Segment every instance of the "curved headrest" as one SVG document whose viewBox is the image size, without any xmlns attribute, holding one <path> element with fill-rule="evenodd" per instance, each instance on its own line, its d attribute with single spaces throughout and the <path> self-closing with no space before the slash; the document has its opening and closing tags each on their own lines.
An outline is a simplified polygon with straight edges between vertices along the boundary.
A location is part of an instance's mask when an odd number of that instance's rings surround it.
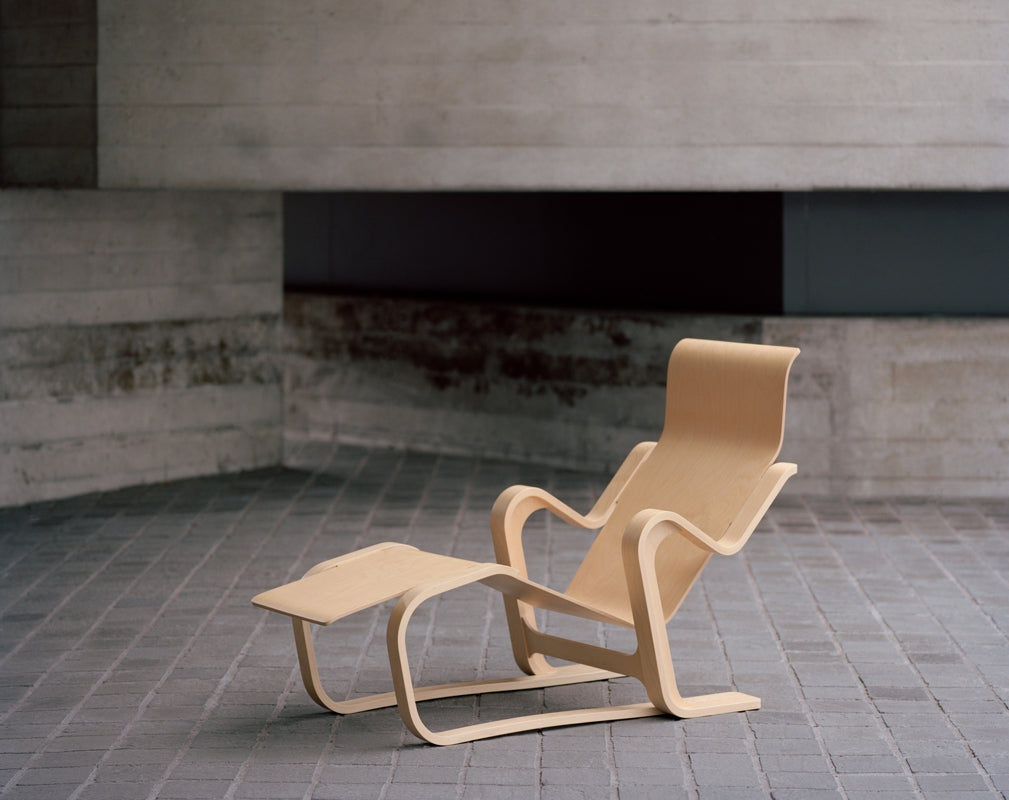
<svg viewBox="0 0 1009 800">
<path fill-rule="evenodd" d="M 791 365 L 800 352 L 799 348 L 695 339 L 683 339 L 675 347 L 669 360 L 666 396 L 666 414 L 662 438 L 728 437 L 737 441 L 773 447 L 774 456 L 780 448 L 783 434 L 787 380 Z"/>
</svg>

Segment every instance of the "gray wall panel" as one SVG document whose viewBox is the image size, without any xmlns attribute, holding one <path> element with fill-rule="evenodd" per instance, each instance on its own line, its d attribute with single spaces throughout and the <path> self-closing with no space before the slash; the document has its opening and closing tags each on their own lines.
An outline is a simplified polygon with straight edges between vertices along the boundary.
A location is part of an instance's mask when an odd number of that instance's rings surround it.
<svg viewBox="0 0 1009 800">
<path fill-rule="evenodd" d="M 1009 188 L 1009 48 L 1009 5 L 994 0 L 810 2 L 806 0 L 626 0 L 622 2 L 459 0 L 252 3 L 232 0 L 100 0 L 99 184 L 106 187 L 261 188 L 293 190 L 491 188 L 618 189 Z"/>
<path fill-rule="evenodd" d="M 830 192 L 786 194 L 784 209 L 784 308 L 789 314 L 1009 314 L 1009 192 Z"/>
</svg>

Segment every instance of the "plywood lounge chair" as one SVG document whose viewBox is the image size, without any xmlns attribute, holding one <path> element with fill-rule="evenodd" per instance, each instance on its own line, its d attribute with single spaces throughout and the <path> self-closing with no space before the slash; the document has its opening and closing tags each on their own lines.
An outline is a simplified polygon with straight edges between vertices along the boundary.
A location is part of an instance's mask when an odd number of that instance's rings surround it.
<svg viewBox="0 0 1009 800">
<path fill-rule="evenodd" d="M 712 554 L 731 555 L 742 547 L 796 466 L 775 461 L 782 442 L 788 372 L 799 351 L 794 348 L 685 339 L 675 347 L 669 361 L 665 423 L 659 442 L 637 444 L 589 513 L 582 515 L 541 489 L 515 485 L 502 492 L 491 512 L 491 529 L 497 563 L 480 563 L 429 553 L 398 543 L 379 544 L 314 566 L 303 578 L 254 597 L 254 605 L 291 616 L 303 680 L 310 696 L 326 709 L 345 714 L 397 704 L 405 724 L 417 736 L 435 744 L 451 744 L 527 730 L 590 722 L 667 714 L 685 718 L 760 708 L 760 698 L 734 691 L 684 698 L 677 689 L 666 627 Z M 415 688 L 406 650 L 406 628 L 417 607 L 429 598 L 477 581 L 502 593 L 514 657 L 524 674 L 511 678 Z M 470 694 L 546 687 L 628 675 L 643 683 L 650 702 L 536 714 L 435 732 L 426 727 L 418 711 L 417 701 Z M 327 625 L 350 614 L 398 597 L 388 623 L 387 640 L 394 692 L 340 702 L 331 699 L 320 684 L 309 624 Z M 562 593 L 528 579 L 521 532 L 529 515 L 543 508 L 568 523 L 599 532 L 569 586 Z M 538 628 L 532 611 L 537 608 L 634 629 L 638 648 L 628 653 L 546 633 Z M 545 657 L 573 663 L 553 667 Z"/>
</svg>

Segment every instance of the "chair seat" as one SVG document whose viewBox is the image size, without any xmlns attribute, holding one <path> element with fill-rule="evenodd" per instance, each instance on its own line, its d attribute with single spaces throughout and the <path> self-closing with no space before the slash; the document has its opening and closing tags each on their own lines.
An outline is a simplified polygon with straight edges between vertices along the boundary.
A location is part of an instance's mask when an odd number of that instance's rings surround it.
<svg viewBox="0 0 1009 800">
<path fill-rule="evenodd" d="M 264 592 L 253 598 L 253 605 L 324 626 L 357 612 L 397 597 L 423 582 L 460 575 L 486 565 L 480 563 L 422 551 L 408 545 L 389 543 L 378 549 L 373 549 L 347 560 L 340 559 L 318 572 L 313 571 L 300 579 Z"/>
</svg>

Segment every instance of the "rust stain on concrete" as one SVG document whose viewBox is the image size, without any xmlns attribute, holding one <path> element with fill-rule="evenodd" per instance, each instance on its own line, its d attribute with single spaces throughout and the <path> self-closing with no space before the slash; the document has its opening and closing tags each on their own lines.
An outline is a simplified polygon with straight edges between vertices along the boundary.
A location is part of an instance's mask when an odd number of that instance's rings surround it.
<svg viewBox="0 0 1009 800">
<path fill-rule="evenodd" d="M 273 316 L 247 318 L 99 325 L 86 327 L 66 326 L 0 334 L 0 348 L 9 356 L 0 367 L 0 400 L 28 399 L 35 397 L 69 398 L 80 395 L 112 395 L 164 388 L 177 389 L 209 385 L 278 384 L 282 379 L 278 360 L 279 320 Z"/>
<path fill-rule="evenodd" d="M 500 306 L 415 300 L 289 293 L 285 298 L 285 351 L 310 359 L 328 363 L 411 369 L 436 391 L 459 389 L 484 395 L 494 387 L 505 387 L 522 396 L 553 396 L 569 407 L 596 387 L 663 387 L 667 349 L 657 358 L 641 353 L 634 338 L 643 330 L 650 332 L 668 325 L 668 320 L 651 313 L 596 313 L 577 310 Z M 759 335 L 759 326 L 746 319 L 739 322 L 741 338 L 750 339 Z"/>
</svg>

